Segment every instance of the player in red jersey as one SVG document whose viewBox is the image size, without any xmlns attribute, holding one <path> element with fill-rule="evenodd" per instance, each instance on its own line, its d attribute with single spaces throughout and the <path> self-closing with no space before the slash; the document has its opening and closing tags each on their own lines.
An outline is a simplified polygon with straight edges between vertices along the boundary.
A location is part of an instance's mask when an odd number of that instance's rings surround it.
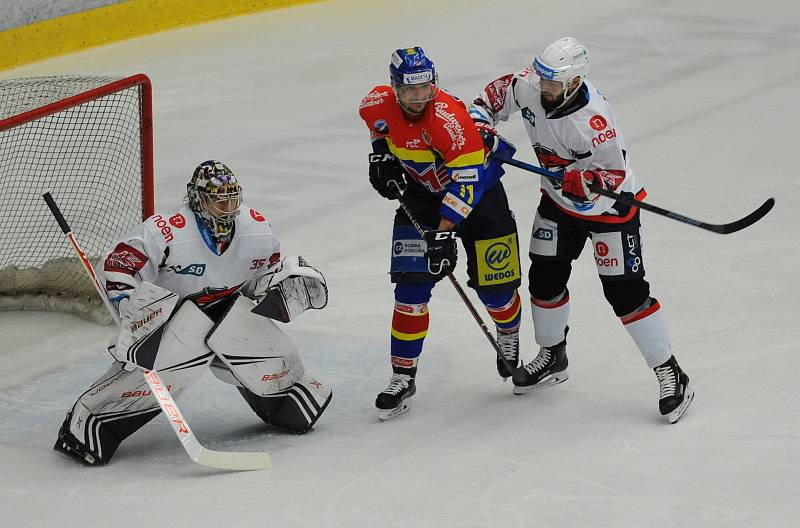
<svg viewBox="0 0 800 528">
<path fill-rule="evenodd" d="M 417 220 L 429 229 L 423 238 L 419 235 L 402 208 L 397 209 L 394 220 L 391 266 L 391 279 L 395 285 L 395 302 L 391 333 L 391 362 L 393 373 L 388 387 L 377 396 L 376 404 L 380 420 L 392 418 L 406 411 L 415 392 L 415 375 L 429 321 L 427 305 L 434 285 L 455 268 L 457 256 L 456 237 L 461 238 L 467 258 L 468 285 L 476 291 L 496 325 L 498 342 L 505 358 L 515 367 L 519 361 L 518 343 L 521 301 L 517 291 L 521 281 L 516 223 L 500 179 L 503 171 L 499 164 L 486 158 L 488 149 L 502 149 L 512 155 L 515 148 L 489 132 L 484 139 L 461 101 L 439 88 L 435 67 L 420 47 L 396 50 L 392 55 L 390 69 L 391 85 L 377 85 L 361 102 L 359 113 L 370 131 L 373 151 L 370 155 L 369 178 L 376 191 L 389 200 L 401 197 Z M 511 375 L 498 357 L 498 372 L 504 379 Z"/>
</svg>

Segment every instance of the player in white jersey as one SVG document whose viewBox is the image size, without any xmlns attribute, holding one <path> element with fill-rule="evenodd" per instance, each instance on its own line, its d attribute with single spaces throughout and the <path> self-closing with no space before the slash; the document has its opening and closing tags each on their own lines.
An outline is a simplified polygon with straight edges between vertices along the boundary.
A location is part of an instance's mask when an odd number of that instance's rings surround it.
<svg viewBox="0 0 800 528">
<path fill-rule="evenodd" d="M 256 210 L 241 204 L 242 190 L 234 174 L 223 163 L 212 160 L 199 165 L 187 186 L 187 203 L 170 214 L 155 214 L 117 242 L 99 263 L 97 272 L 122 320 L 117 339 L 108 349 L 115 360 L 108 372 L 99 378 L 74 404 L 60 430 L 55 447 L 91 465 L 108 463 L 122 441 L 161 412 L 139 369 L 157 369 L 174 397 L 194 383 L 208 366 L 219 379 L 235 385 L 254 412 L 269 425 L 301 434 L 310 430 L 331 400 L 331 390 L 306 373 L 297 350 L 271 319 L 288 322 L 308 308 L 322 309 L 327 303 L 327 290 L 323 275 L 300 257 L 281 257 L 280 244 L 268 220 Z"/>
<path fill-rule="evenodd" d="M 530 378 L 514 390 L 518 394 L 560 383 L 568 378 L 566 350 L 570 298 L 567 286 L 572 263 L 580 254 L 587 238 L 591 239 L 598 271 L 605 296 L 659 381 L 659 410 L 672 424 L 680 418 L 693 398 L 693 389 L 671 352 L 667 326 L 659 302 L 650 295 L 641 252 L 639 210 L 591 192 L 591 185 L 640 199 L 647 195 L 628 164 L 626 145 L 612 109 L 603 95 L 586 78 L 589 68 L 588 50 L 572 37 L 557 39 L 534 59 L 532 65 L 516 73 L 503 76 L 488 84 L 473 102 L 469 112 L 489 142 L 495 133 L 493 127 L 519 111 L 540 165 L 563 176 L 561 183 L 546 177 L 541 178 L 542 196 L 534 222 L 530 247 L 529 283 L 536 343 L 541 346 L 538 356 L 525 366 Z"/>
</svg>

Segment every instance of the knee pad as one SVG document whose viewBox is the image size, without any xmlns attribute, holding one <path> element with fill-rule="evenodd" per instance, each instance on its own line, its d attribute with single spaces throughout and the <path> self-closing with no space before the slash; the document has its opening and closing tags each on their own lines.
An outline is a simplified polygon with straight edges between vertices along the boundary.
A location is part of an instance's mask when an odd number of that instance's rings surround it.
<svg viewBox="0 0 800 528">
<path fill-rule="evenodd" d="M 607 300 L 611 305 L 617 317 L 621 317 L 629 314 L 644 304 L 650 296 L 649 283 L 642 278 L 629 281 L 619 280 L 602 280 L 604 294 Z"/>
<path fill-rule="evenodd" d="M 532 261 L 529 273 L 529 291 L 532 297 L 536 299 L 545 300 L 552 299 L 560 295 L 566 289 L 567 283 L 571 273 L 571 261 L 562 259 L 554 260 L 545 260 L 539 259 L 532 255 Z"/>
</svg>

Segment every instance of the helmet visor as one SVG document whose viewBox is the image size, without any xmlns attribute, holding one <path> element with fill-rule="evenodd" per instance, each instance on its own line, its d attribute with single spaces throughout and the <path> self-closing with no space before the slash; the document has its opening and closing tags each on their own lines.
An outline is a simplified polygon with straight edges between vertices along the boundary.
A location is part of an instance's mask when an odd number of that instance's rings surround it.
<svg viewBox="0 0 800 528">
<path fill-rule="evenodd" d="M 429 102 L 434 98 L 438 92 L 438 88 L 433 80 L 425 83 L 405 85 L 396 85 L 395 90 L 398 100 L 405 104 L 420 104 Z"/>
</svg>

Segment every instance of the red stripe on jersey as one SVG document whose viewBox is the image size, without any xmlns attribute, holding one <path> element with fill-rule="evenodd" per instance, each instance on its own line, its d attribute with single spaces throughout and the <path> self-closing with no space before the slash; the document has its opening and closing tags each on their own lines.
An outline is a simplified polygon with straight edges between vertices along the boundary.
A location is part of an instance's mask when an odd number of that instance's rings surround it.
<svg viewBox="0 0 800 528">
<path fill-rule="evenodd" d="M 221 290 L 213 291 L 203 294 L 191 299 L 199 306 L 203 306 L 215 302 L 236 292 L 240 288 L 241 284 L 236 286 Z"/>
</svg>

